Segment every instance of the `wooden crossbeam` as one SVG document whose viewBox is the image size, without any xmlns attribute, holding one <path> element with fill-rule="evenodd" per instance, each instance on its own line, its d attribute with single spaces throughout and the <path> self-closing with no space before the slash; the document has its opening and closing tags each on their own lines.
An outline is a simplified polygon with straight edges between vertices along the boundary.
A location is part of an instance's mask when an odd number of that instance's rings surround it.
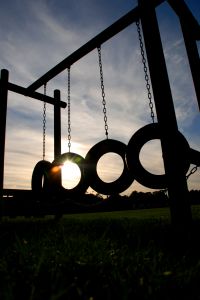
<svg viewBox="0 0 200 300">
<path fill-rule="evenodd" d="M 32 84 L 27 88 L 28 91 L 32 91 L 36 90 L 42 86 L 42 85 L 50 80 L 56 76 L 64 70 L 69 67 L 73 64 L 92 51 L 96 48 L 104 43 L 121 31 L 123 30 L 130 25 L 138 20 L 140 16 L 139 9 L 140 8 L 136 7 L 129 12 L 114 23 L 103 31 L 93 38 L 88 42 L 82 46 L 77 50 L 63 60 L 41 77 Z M 165 1 L 166 0 L 153 0 L 156 6 L 160 5 L 161 3 Z"/>
<path fill-rule="evenodd" d="M 9 82 L 8 85 L 8 90 L 21 94 L 25 96 L 27 96 L 41 101 L 45 101 L 47 103 L 64 108 L 67 106 L 66 102 L 60 101 L 55 101 L 55 99 L 49 96 L 36 92 L 28 90 L 25 88 Z"/>
<path fill-rule="evenodd" d="M 121 31 L 133 23 L 137 21 L 140 17 L 140 12 L 138 6 L 133 9 L 114 23 L 81 47 L 66 58 L 54 67 L 33 83 L 27 88 L 28 92 L 36 90 L 67 68 L 96 48 L 101 45 Z M 168 0 L 169 4 L 176 13 L 182 19 L 188 24 L 196 38 L 196 40 L 200 40 L 200 28 L 198 23 L 187 6 L 184 1 L 176 0 Z M 155 7 L 159 5 L 166 0 L 152 0 Z"/>
</svg>

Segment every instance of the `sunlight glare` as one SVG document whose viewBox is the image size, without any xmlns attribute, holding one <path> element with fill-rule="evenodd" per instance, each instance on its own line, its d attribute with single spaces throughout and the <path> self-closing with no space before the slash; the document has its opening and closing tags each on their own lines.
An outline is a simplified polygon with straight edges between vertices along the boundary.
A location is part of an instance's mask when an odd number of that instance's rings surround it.
<svg viewBox="0 0 200 300">
<path fill-rule="evenodd" d="M 71 189 L 75 187 L 79 183 L 81 176 L 81 172 L 77 164 L 74 163 L 68 160 L 67 160 L 62 167 L 62 185 L 64 188 Z"/>
</svg>

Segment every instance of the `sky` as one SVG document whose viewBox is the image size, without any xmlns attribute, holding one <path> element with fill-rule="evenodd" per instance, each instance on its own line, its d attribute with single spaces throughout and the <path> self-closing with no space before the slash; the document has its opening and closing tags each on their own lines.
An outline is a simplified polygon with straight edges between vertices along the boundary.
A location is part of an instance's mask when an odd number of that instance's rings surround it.
<svg viewBox="0 0 200 300">
<path fill-rule="evenodd" d="M 0 69 L 8 69 L 10 82 L 27 87 L 70 54 L 106 28 L 133 8 L 137 6 L 137 0 L 104 0 L 100 1 L 92 0 L 36 0 L 32 1 L 22 0 L 9 0 L 0 2 Z M 124 30 L 102 45 L 102 59 L 108 123 L 109 138 L 118 140 L 127 144 L 134 133 L 143 126 L 152 122 L 151 118 L 137 33 L 136 25 L 132 24 Z M 43 103 L 9 91 L 7 117 L 4 188 L 30 189 L 32 172 L 36 163 L 42 159 Z M 177 16 L 166 2 L 156 9 L 166 62 L 179 130 L 186 138 L 193 149 L 200 150 L 200 115 L 180 26 Z M 71 66 L 71 151 L 85 157 L 90 148 L 105 138 L 98 58 L 96 49 Z M 140 155 L 143 166 L 154 174 L 164 174 L 160 140 L 152 140 L 144 145 Z M 99 161 L 97 169 L 101 179 L 107 182 L 117 179 L 122 171 L 123 165 L 120 156 L 110 153 L 103 156 Z M 53 162 L 53 106 L 47 103 L 46 132 L 46 160 Z M 47 95 L 52 96 L 55 89 L 61 89 L 61 99 L 67 102 L 67 69 L 47 83 Z M 68 152 L 68 144 L 67 109 L 62 109 L 62 153 Z M 189 177 L 188 184 L 189 189 L 200 189 L 200 167 L 197 172 Z M 197 20 L 200 22 L 200 2 L 196 0 L 185 0 Z M 128 195 L 133 191 L 154 191 L 134 181 L 130 188 L 123 193 Z M 39 92 L 43 93 L 43 88 L 39 88 Z M 200 51 L 200 41 L 197 47 Z"/>
</svg>

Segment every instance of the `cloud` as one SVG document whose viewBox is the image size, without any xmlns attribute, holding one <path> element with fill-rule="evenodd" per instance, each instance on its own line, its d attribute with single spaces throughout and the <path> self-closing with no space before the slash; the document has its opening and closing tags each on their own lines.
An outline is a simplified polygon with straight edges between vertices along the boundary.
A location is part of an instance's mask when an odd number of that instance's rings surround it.
<svg viewBox="0 0 200 300">
<path fill-rule="evenodd" d="M 95 1 L 68 3 L 62 2 L 59 6 L 57 1 L 22 1 L 24 12 L 20 8 L 19 2 L 15 0 L 12 9 L 8 11 L 8 4 L 4 4 L 4 9 L 0 13 L 1 21 L 0 32 L 1 36 L 0 43 L 1 50 L 0 57 L 1 67 L 10 69 L 10 81 L 26 87 L 67 56 L 126 12 L 126 8 L 121 11 L 117 9 L 116 3 L 108 1 L 102 5 Z M 151 122 L 150 112 L 136 27 L 134 23 L 102 46 L 102 56 L 106 104 L 109 132 L 109 138 L 120 140 L 126 144 L 134 133 L 143 126 Z M 5 187 L 11 187 L 30 188 L 31 176 L 34 165 L 42 156 L 42 122 L 43 106 L 42 102 L 33 100 L 14 93 L 9 93 L 5 167 Z M 71 123 L 72 151 L 84 156 L 93 145 L 105 138 L 104 121 L 97 50 L 94 50 L 71 67 Z M 194 147 L 200 148 L 198 126 L 200 122 L 194 90 L 182 37 L 179 29 L 171 30 L 177 26 L 176 16 L 172 14 L 167 17 L 169 10 L 164 5 L 162 11 L 158 12 L 163 43 L 169 76 L 179 127 Z M 144 165 L 155 173 L 163 172 L 161 151 L 156 141 L 151 146 L 145 145 L 141 155 Z M 67 101 L 67 72 L 64 71 L 47 84 L 47 95 L 53 95 L 53 89 L 60 89 L 62 101 Z M 53 161 L 53 109 L 52 105 L 47 105 L 46 147 L 48 160 Z M 62 152 L 68 151 L 68 143 L 67 138 L 68 132 L 67 109 L 62 109 Z M 115 177 L 120 171 L 120 163 L 117 169 L 116 162 L 110 159 L 110 173 L 100 168 L 108 181 Z M 190 178 L 190 187 L 198 186 L 199 182 L 198 175 L 194 175 L 194 179 Z M 135 181 L 130 189 L 147 190 Z M 9 26 L 5 28 L 8 21 Z M 42 88 L 38 91 L 43 92 Z"/>
</svg>

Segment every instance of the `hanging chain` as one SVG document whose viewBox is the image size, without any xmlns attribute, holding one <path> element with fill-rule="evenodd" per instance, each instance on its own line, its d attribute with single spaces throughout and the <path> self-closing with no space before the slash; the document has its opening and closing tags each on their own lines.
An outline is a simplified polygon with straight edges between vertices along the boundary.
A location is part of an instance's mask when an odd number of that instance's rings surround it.
<svg viewBox="0 0 200 300">
<path fill-rule="evenodd" d="M 105 94 L 104 85 L 103 76 L 103 72 L 101 56 L 101 46 L 100 46 L 96 49 L 98 49 L 99 65 L 100 71 L 101 90 L 102 92 L 102 96 L 103 112 L 104 116 L 105 132 L 106 137 L 108 140 L 108 132 L 107 115 L 106 105 Z"/>
<path fill-rule="evenodd" d="M 45 156 L 46 140 L 46 103 L 44 100 L 43 111 L 43 160 L 45 160 Z M 44 87 L 44 96 L 46 96 L 46 88 L 47 84 L 45 82 Z"/>
<path fill-rule="evenodd" d="M 136 21 L 136 23 L 138 35 L 140 46 L 141 53 L 143 66 L 144 70 L 146 85 L 147 91 L 149 102 L 149 106 L 151 113 L 152 122 L 154 123 L 156 121 L 154 121 L 155 119 L 154 108 L 152 100 L 151 87 L 149 81 L 150 83 L 148 72 L 147 62 L 145 57 L 144 46 L 141 32 L 140 23 L 139 21 Z"/>
<path fill-rule="evenodd" d="M 198 166 L 196 166 L 198 165 L 194 166 L 188 174 L 187 176 L 186 174 L 186 178 L 188 181 L 188 178 L 198 170 Z"/>
<path fill-rule="evenodd" d="M 147 91 L 148 93 L 149 105 L 151 113 L 151 117 L 154 124 L 154 121 L 155 117 L 153 108 L 154 108 L 152 100 L 151 87 L 149 82 L 149 78 L 147 64 L 145 56 L 143 40 L 142 39 L 141 31 L 140 26 L 140 22 L 138 21 L 136 21 L 136 23 L 138 35 L 140 46 L 141 51 L 142 61 L 144 68 L 145 78 Z M 188 180 L 191 175 L 194 174 L 198 169 L 198 165 L 194 166 L 186 176 L 186 180 Z M 167 188 L 166 190 L 163 191 L 167 191 Z"/>
<path fill-rule="evenodd" d="M 188 180 L 190 176 L 194 174 L 198 169 L 198 168 L 197 164 L 196 166 L 194 166 L 186 176 L 186 180 Z M 167 195 L 168 189 L 169 188 L 167 188 L 162 191 Z"/>
<path fill-rule="evenodd" d="M 186 180 L 188 180 L 190 176 L 194 174 L 198 169 L 198 168 L 197 164 L 196 166 L 194 166 L 186 176 Z M 168 189 L 169 188 L 167 188 L 162 191 L 167 195 Z"/>
<path fill-rule="evenodd" d="M 68 69 L 68 104 L 67 102 L 68 110 L 68 148 L 70 153 L 71 143 L 71 110 L 70 103 L 71 105 L 70 100 L 71 100 L 70 97 L 71 96 L 70 93 L 70 66 Z"/>
</svg>

